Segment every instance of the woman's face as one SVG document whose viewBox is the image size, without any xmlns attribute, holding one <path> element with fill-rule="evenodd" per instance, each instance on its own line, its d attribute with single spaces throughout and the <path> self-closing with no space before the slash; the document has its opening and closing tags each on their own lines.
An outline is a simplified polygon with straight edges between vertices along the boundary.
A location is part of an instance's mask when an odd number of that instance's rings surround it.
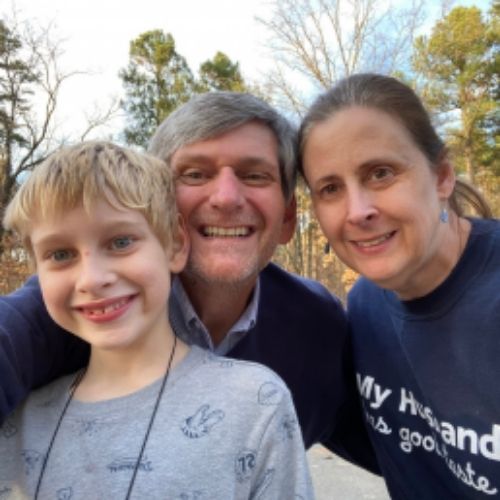
<svg viewBox="0 0 500 500">
<path fill-rule="evenodd" d="M 448 224 L 440 223 L 440 211 L 453 190 L 454 178 L 452 168 L 444 160 L 433 173 L 425 155 L 420 151 L 403 125 L 388 114 L 372 108 L 352 107 L 341 110 L 328 120 L 314 126 L 307 138 L 303 153 L 304 172 L 311 191 L 314 208 L 322 229 L 336 253 L 346 264 L 382 287 L 394 290 L 403 299 L 424 295 L 442 281 L 454 264 L 449 262 L 451 232 Z"/>
</svg>

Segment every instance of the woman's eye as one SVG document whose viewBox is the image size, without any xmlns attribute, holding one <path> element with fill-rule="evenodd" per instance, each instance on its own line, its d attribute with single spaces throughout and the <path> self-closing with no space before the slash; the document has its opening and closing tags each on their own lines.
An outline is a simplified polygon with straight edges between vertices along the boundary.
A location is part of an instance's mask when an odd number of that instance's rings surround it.
<svg viewBox="0 0 500 500">
<path fill-rule="evenodd" d="M 371 176 L 374 180 L 383 180 L 389 177 L 393 177 L 393 170 L 388 167 L 377 167 L 372 171 Z"/>
<path fill-rule="evenodd" d="M 133 242 L 133 238 L 129 236 L 119 236 L 121 237 L 114 238 L 111 243 L 111 248 L 114 250 L 122 250 L 128 248 Z"/>
<path fill-rule="evenodd" d="M 332 196 L 338 193 L 340 188 L 337 184 L 330 183 L 320 188 L 320 195 L 324 197 L 327 197 Z"/>
</svg>

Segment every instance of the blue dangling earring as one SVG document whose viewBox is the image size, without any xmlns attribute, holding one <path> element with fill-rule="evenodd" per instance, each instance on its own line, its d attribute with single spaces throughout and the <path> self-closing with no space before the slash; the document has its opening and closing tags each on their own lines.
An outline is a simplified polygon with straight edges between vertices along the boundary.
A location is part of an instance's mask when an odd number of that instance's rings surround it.
<svg viewBox="0 0 500 500">
<path fill-rule="evenodd" d="M 440 213 L 440 221 L 443 223 L 447 223 L 449 219 L 448 211 L 446 207 L 443 207 Z"/>
</svg>

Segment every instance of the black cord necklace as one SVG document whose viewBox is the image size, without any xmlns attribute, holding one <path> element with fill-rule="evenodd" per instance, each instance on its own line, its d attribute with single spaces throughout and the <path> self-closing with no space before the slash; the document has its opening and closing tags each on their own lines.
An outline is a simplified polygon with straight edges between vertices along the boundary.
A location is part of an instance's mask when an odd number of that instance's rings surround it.
<svg viewBox="0 0 500 500">
<path fill-rule="evenodd" d="M 141 446 L 140 450 L 129 485 L 125 500 L 129 500 L 136 478 L 137 474 L 144 452 L 154 421 L 168 378 L 170 371 L 172 362 L 175 354 L 177 342 L 177 338 L 174 334 L 174 341 L 165 373 L 163 377 L 160 389 L 157 396 Z M 78 373 L 72 385 L 67 399 L 60 415 L 53 433 L 46 453 L 43 460 L 41 469 L 34 495 L 34 500 L 37 500 L 50 453 L 51 453 L 55 440 L 66 412 L 73 398 L 75 392 L 84 376 L 86 368 Z"/>
</svg>

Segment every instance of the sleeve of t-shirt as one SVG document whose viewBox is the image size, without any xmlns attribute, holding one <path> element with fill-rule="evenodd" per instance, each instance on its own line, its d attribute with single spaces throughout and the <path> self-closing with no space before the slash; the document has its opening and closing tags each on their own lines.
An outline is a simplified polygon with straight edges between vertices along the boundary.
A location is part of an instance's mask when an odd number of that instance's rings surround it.
<svg viewBox="0 0 500 500">
<path fill-rule="evenodd" d="M 86 363 L 88 356 L 88 348 L 86 344 L 62 329 L 51 319 L 44 305 L 37 277 L 33 275 L 23 287 L 8 295 L 0 296 L 0 423 L 24 400 L 30 390 L 45 384 L 64 374 L 74 371 Z"/>
<path fill-rule="evenodd" d="M 251 499 L 268 500 L 275 500 L 279 498 L 310 500 L 314 499 L 312 482 L 309 470 L 302 436 L 298 420 L 289 391 L 285 390 L 282 398 L 264 432 L 257 456 L 257 464 L 254 487 L 252 488 Z"/>
</svg>

